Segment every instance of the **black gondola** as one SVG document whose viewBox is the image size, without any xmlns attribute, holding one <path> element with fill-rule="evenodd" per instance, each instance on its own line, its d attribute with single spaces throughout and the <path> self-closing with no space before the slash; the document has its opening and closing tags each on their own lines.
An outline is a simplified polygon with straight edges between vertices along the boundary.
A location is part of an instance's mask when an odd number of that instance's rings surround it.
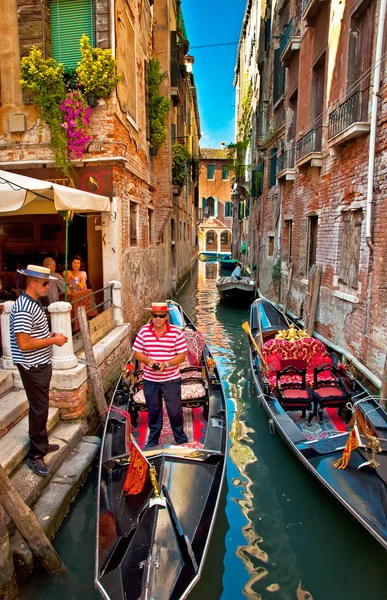
<svg viewBox="0 0 387 600">
<path fill-rule="evenodd" d="M 319 340 L 310 337 L 290 324 L 273 304 L 263 299 L 253 301 L 250 312 L 250 327 L 247 323 L 242 326 L 249 333 L 251 368 L 258 397 L 269 417 L 269 426 L 272 434 L 279 433 L 303 464 L 350 512 L 387 550 L 387 413 L 359 382 L 349 372 L 346 367 L 338 362 L 336 355 Z M 350 442 L 353 442 L 352 451 L 347 453 Z"/>
<path fill-rule="evenodd" d="M 178 304 L 169 300 L 169 322 L 182 327 L 187 341 L 189 363 L 182 369 L 183 397 L 185 429 L 190 441 L 178 447 L 169 438 L 168 426 L 165 422 L 159 447 L 141 451 L 151 465 L 153 473 L 148 473 L 143 490 L 136 495 L 126 495 L 123 490 L 130 460 L 128 449 L 128 430 L 130 421 L 134 427 L 132 433 L 141 449 L 145 445 L 147 429 L 146 405 L 141 397 L 141 371 L 136 368 L 127 379 L 122 375 L 115 389 L 104 429 L 99 466 L 99 480 L 95 585 L 104 599 L 117 600 L 156 599 L 161 600 L 185 598 L 200 578 L 214 524 L 225 471 L 227 440 L 227 421 L 225 397 L 216 365 L 201 335 Z M 204 342 L 190 351 L 189 344 L 196 336 Z M 200 364 L 193 365 L 195 352 Z"/>
<path fill-rule="evenodd" d="M 234 305 L 247 305 L 251 303 L 254 297 L 256 288 L 254 280 L 247 276 L 243 276 L 238 279 L 231 275 L 229 276 L 219 277 L 216 282 L 216 286 L 221 300 Z"/>
</svg>

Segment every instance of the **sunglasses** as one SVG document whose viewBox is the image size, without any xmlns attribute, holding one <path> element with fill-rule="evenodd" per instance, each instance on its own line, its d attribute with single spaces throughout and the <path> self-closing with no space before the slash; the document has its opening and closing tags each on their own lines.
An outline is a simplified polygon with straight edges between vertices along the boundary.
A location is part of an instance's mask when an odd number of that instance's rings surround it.
<svg viewBox="0 0 387 600">
<path fill-rule="evenodd" d="M 152 317 L 155 318 L 164 318 L 168 315 L 165 313 L 160 313 L 162 314 L 154 313 L 152 311 Z"/>
<path fill-rule="evenodd" d="M 47 287 L 48 286 L 50 282 L 48 281 L 46 281 L 42 282 L 41 280 L 37 279 L 33 279 L 33 281 L 37 282 L 42 284 L 43 287 Z"/>
</svg>

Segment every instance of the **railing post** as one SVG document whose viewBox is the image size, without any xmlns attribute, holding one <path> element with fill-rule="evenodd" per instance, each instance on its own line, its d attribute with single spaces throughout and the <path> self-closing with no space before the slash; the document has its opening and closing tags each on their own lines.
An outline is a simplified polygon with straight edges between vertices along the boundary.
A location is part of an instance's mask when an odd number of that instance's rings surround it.
<svg viewBox="0 0 387 600">
<path fill-rule="evenodd" d="M 71 326 L 71 304 L 67 302 L 56 302 L 49 305 L 48 310 L 51 315 L 51 331 L 55 333 L 60 333 L 66 336 L 69 340 L 61 347 L 54 345 L 52 347 L 52 363 L 53 369 L 60 369 L 58 370 L 70 369 L 77 366 L 78 362 L 73 349 L 73 342 Z"/>
<path fill-rule="evenodd" d="M 116 326 L 120 326 L 124 325 L 124 319 L 123 319 L 121 291 L 122 286 L 120 282 L 115 280 L 113 280 L 107 283 L 112 286 L 112 299 L 114 310 L 114 319 Z"/>
<path fill-rule="evenodd" d="M 1 315 L 1 327 L 2 349 L 2 357 L 1 361 L 3 369 L 14 369 L 15 366 L 12 360 L 11 350 L 10 335 L 10 314 L 14 301 L 5 301 L 3 307 L 3 311 Z"/>
</svg>

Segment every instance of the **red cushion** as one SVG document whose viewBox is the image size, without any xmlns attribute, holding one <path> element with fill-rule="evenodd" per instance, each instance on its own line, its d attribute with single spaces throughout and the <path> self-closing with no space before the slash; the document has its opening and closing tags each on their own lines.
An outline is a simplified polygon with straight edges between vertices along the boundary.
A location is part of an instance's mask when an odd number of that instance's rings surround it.
<svg viewBox="0 0 387 600">
<path fill-rule="evenodd" d="M 330 386 L 326 386 L 328 387 L 322 387 L 315 390 L 314 389 L 315 394 L 321 397 L 321 398 L 328 397 L 338 397 L 336 398 L 345 397 L 346 393 L 342 390 L 336 387 Z"/>
<path fill-rule="evenodd" d="M 311 368 L 320 367 L 323 365 L 327 364 L 331 365 L 332 364 L 332 360 L 330 356 L 328 355 L 315 354 L 311 362 L 310 366 Z"/>
<path fill-rule="evenodd" d="M 266 364 L 269 371 L 274 373 L 278 370 L 281 370 L 281 363 L 277 355 L 273 354 L 271 354 L 265 358 Z"/>
<path fill-rule="evenodd" d="M 302 359 L 290 358 L 292 359 L 282 359 L 280 360 L 281 366 L 281 370 L 282 370 L 289 366 L 292 366 L 300 370 L 306 369 L 307 367 L 307 361 Z"/>
<path fill-rule="evenodd" d="M 297 389 L 287 389 L 282 392 L 283 397 L 288 399 L 292 398 L 297 399 L 309 399 L 308 391 L 307 390 Z"/>
</svg>

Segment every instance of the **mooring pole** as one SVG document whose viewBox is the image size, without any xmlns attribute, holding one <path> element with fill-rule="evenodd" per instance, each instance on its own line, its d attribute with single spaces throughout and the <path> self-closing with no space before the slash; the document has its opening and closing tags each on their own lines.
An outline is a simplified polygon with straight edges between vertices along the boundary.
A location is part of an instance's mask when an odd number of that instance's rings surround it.
<svg viewBox="0 0 387 600">
<path fill-rule="evenodd" d="M 0 464 L 0 502 L 22 536 L 25 539 L 38 562 L 49 572 L 59 570 L 63 567 L 62 562 L 48 539 L 44 533 L 36 517 L 33 512 L 24 502 L 12 484 L 9 480 L 4 468 Z"/>
<path fill-rule="evenodd" d="M 11 548 L 10 546 L 8 533 L 5 521 L 5 517 L 3 509 L 0 503 L 0 598 L 3 600 L 17 600 L 19 597 L 14 570 L 14 566 Z"/>
<path fill-rule="evenodd" d="M 387 356 L 386 354 L 382 378 L 382 385 L 381 390 L 380 403 L 382 407 L 386 408 L 387 402 Z"/>
</svg>

